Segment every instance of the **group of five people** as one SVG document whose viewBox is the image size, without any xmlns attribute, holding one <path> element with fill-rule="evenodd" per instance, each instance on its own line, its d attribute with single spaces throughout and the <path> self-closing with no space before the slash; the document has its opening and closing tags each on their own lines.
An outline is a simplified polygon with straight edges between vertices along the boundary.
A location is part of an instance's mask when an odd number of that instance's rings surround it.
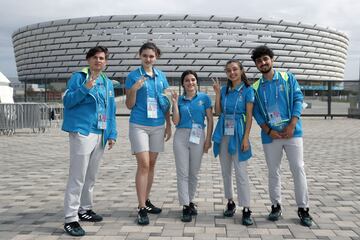
<svg viewBox="0 0 360 240">
<path fill-rule="evenodd" d="M 302 224 L 306 226 L 312 226 L 312 219 L 309 213 L 309 203 L 306 177 L 304 169 L 301 115 L 303 96 L 298 83 L 290 72 L 280 72 L 273 69 L 274 57 L 273 51 L 266 46 L 260 46 L 254 49 L 251 57 L 262 76 L 254 84 L 250 85 L 241 62 L 233 59 L 228 61 L 225 66 L 227 85 L 222 87 L 218 78 L 212 79 L 215 96 L 214 113 L 219 116 L 214 132 L 213 111 L 210 97 L 205 93 L 198 90 L 199 79 L 196 72 L 189 70 L 183 72 L 181 76 L 183 95 L 171 90 L 171 103 L 164 95 L 169 86 L 165 74 L 154 65 L 160 56 L 160 50 L 153 42 L 147 42 L 140 47 L 139 54 L 141 66 L 130 72 L 126 79 L 126 105 L 131 111 L 129 123 L 129 136 L 132 153 L 137 159 L 136 188 L 138 203 L 137 223 L 141 225 L 149 224 L 148 213 L 157 214 L 161 213 L 162 209 L 153 205 L 149 198 L 154 177 L 156 160 L 159 153 L 164 151 L 164 142 L 171 138 L 171 119 L 176 128 L 173 141 L 179 202 L 182 207 L 181 221 L 189 223 L 197 212 L 197 207 L 194 202 L 202 156 L 213 146 L 214 157 L 219 156 L 224 188 L 224 192 L 227 202 L 223 215 L 230 218 L 235 214 L 236 206 L 233 196 L 232 173 L 234 167 L 237 189 L 237 204 L 242 207 L 242 225 L 253 225 L 250 207 L 250 183 L 248 173 L 248 160 L 253 156 L 249 139 L 253 116 L 261 128 L 261 136 L 266 162 L 268 167 L 269 193 L 272 205 L 268 220 L 277 221 L 282 215 L 280 165 L 284 149 L 287 156 L 295 187 L 295 197 L 298 208 L 298 215 Z M 65 218 L 64 230 L 72 236 L 82 236 L 86 233 L 79 224 L 79 220 L 96 222 L 102 221 L 102 217 L 93 211 L 93 190 L 96 176 L 106 143 L 110 149 L 114 146 L 117 136 L 115 115 L 116 109 L 112 81 L 102 72 L 109 54 L 106 48 L 98 46 L 89 50 L 86 56 L 89 66 L 73 74 L 68 83 L 64 98 L 64 120 L 62 130 L 69 132 L 70 156 L 69 176 L 64 198 Z"/>
</svg>

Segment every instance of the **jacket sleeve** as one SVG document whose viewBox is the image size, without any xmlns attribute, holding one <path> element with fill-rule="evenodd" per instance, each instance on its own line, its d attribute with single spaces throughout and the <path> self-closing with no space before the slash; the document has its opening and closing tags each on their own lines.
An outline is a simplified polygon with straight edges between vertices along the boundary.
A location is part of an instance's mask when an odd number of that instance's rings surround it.
<svg viewBox="0 0 360 240">
<path fill-rule="evenodd" d="M 113 106 L 111 110 L 112 111 L 111 118 L 111 130 L 109 134 L 109 139 L 115 140 L 117 139 L 117 135 L 116 118 L 116 109 L 115 94 L 114 97 L 110 98 L 112 102 L 112 106 Z M 114 95 L 114 90 L 112 82 L 108 79 L 109 84 L 112 92 Z"/>
<path fill-rule="evenodd" d="M 63 99 L 63 103 L 65 108 L 72 108 L 74 107 L 82 101 L 86 96 L 89 93 L 90 89 L 86 88 L 86 87 L 82 82 L 83 78 L 81 74 L 82 73 L 74 73 L 71 77 L 67 84 L 67 89 L 65 92 Z"/>
<path fill-rule="evenodd" d="M 291 99 L 292 97 L 292 117 L 294 116 L 300 118 L 302 111 L 303 95 L 301 91 L 300 86 L 297 81 L 294 75 L 293 74 L 289 74 L 289 82 L 291 85 L 291 89 L 290 93 L 292 94 Z"/>
<path fill-rule="evenodd" d="M 259 104 L 261 103 L 259 103 L 260 99 L 256 95 L 255 89 L 254 91 L 255 97 L 253 111 L 253 117 L 254 117 L 256 121 L 259 126 L 265 123 L 266 123 L 266 121 L 265 117 L 261 111 Z"/>
</svg>

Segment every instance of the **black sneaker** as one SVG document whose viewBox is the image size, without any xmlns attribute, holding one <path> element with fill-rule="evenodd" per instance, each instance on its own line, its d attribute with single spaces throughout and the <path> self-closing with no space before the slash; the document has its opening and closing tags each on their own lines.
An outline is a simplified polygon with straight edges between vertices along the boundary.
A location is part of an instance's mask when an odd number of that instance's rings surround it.
<svg viewBox="0 0 360 240">
<path fill-rule="evenodd" d="M 235 214 L 236 210 L 236 203 L 235 205 L 234 201 L 228 201 L 226 208 L 224 211 L 223 215 L 226 217 L 231 217 Z"/>
<path fill-rule="evenodd" d="M 84 213 L 78 213 L 79 218 L 81 221 L 98 222 L 102 221 L 103 219 L 103 217 L 97 214 L 93 211 L 92 210 L 88 210 Z"/>
<path fill-rule="evenodd" d="M 192 220 L 192 211 L 190 207 L 191 206 L 188 206 L 184 205 L 183 208 L 182 213 L 183 211 L 183 214 L 181 218 L 181 221 L 184 222 L 191 222 Z"/>
<path fill-rule="evenodd" d="M 250 209 L 246 207 L 244 207 L 243 210 L 242 220 L 242 224 L 246 226 L 253 225 L 253 221 L 251 217 L 252 210 L 251 212 Z"/>
<path fill-rule="evenodd" d="M 147 209 L 145 208 L 142 208 L 138 209 L 137 223 L 140 225 L 148 225 L 149 223 L 149 219 L 147 213 Z"/>
<path fill-rule="evenodd" d="M 150 201 L 148 198 L 145 203 L 145 207 L 148 213 L 157 214 L 161 213 L 162 209 L 154 206 Z"/>
<path fill-rule="evenodd" d="M 300 221 L 303 226 L 307 226 L 308 227 L 312 226 L 312 218 L 309 213 L 309 208 L 298 208 L 298 215 L 300 219 Z"/>
<path fill-rule="evenodd" d="M 272 208 L 271 212 L 268 217 L 268 220 L 272 221 L 276 221 L 280 218 L 282 214 L 281 205 L 279 204 L 275 205 L 277 206 L 273 205 L 270 207 Z"/>
<path fill-rule="evenodd" d="M 191 210 L 191 215 L 192 215 L 194 216 L 198 214 L 197 209 L 197 205 L 196 205 L 192 202 L 190 202 L 189 206 Z"/>
<path fill-rule="evenodd" d="M 72 222 L 68 223 L 65 223 L 64 225 L 64 229 L 69 235 L 74 236 L 84 236 L 85 234 L 85 232 L 78 222 Z"/>
</svg>

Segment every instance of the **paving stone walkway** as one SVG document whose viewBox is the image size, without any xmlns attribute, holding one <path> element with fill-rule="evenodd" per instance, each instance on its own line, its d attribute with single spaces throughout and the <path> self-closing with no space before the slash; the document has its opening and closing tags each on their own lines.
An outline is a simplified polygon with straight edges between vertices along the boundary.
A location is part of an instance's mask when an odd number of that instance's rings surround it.
<svg viewBox="0 0 360 240">
<path fill-rule="evenodd" d="M 151 200 L 164 209 L 160 215 L 150 215 L 150 225 L 142 227 L 135 223 L 137 203 L 134 178 L 136 167 L 135 158 L 131 155 L 128 137 L 128 117 L 118 118 L 119 138 L 114 150 L 106 151 L 95 188 L 95 210 L 104 215 L 104 221 L 99 223 L 82 223 L 87 235 L 79 239 L 103 240 L 122 239 L 178 240 L 247 239 L 331 239 L 335 240 L 360 239 L 360 120 L 337 118 L 330 120 L 311 118 L 304 118 L 304 153 L 311 203 L 311 212 L 315 224 L 310 228 L 299 225 L 293 191 L 293 183 L 286 159 L 283 159 L 283 173 L 282 194 L 284 211 L 283 218 L 276 223 L 266 220 L 270 207 L 267 186 L 267 171 L 257 126 L 254 122 L 251 138 L 254 156 L 250 161 L 249 172 L 251 183 L 251 204 L 255 225 L 248 227 L 242 226 L 240 208 L 234 218 L 223 218 L 222 213 L 226 201 L 223 196 L 223 189 L 219 163 L 212 154 L 204 155 L 200 175 L 198 193 L 195 200 L 199 208 L 199 215 L 190 223 L 180 222 L 181 208 L 178 203 L 177 196 L 175 167 L 171 139 L 166 145 L 165 152 L 160 155 L 156 168 L 156 176 L 152 191 Z M 12 136 L 0 136 L 0 239 L 40 239 L 44 240 L 71 239 L 63 230 L 63 195 L 68 172 L 68 136 L 55 127 L 42 134 L 33 134 L 25 131 L 19 132 Z"/>
</svg>

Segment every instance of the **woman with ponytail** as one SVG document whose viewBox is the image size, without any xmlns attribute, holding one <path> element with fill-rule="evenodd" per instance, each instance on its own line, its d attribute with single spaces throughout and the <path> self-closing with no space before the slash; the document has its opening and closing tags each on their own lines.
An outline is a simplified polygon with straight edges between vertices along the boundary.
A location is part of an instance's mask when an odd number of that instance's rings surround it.
<svg viewBox="0 0 360 240">
<path fill-rule="evenodd" d="M 231 217 L 235 214 L 236 209 L 236 205 L 233 199 L 232 170 L 234 166 L 237 188 L 237 192 L 238 204 L 243 207 L 242 225 L 252 225 L 253 223 L 251 216 L 250 205 L 250 191 L 248 173 L 247 169 L 248 161 L 252 155 L 249 138 L 252 121 L 252 114 L 254 98 L 254 93 L 245 74 L 242 64 L 237 60 L 229 60 L 224 68 L 228 79 L 227 86 L 221 88 L 218 79 L 213 79 L 213 87 L 216 95 L 215 100 L 215 114 L 219 115 L 219 119 L 213 135 L 214 144 L 213 148 L 215 156 L 219 155 L 221 168 L 223 178 L 225 197 L 228 201 L 224 212 L 224 216 Z"/>
</svg>

